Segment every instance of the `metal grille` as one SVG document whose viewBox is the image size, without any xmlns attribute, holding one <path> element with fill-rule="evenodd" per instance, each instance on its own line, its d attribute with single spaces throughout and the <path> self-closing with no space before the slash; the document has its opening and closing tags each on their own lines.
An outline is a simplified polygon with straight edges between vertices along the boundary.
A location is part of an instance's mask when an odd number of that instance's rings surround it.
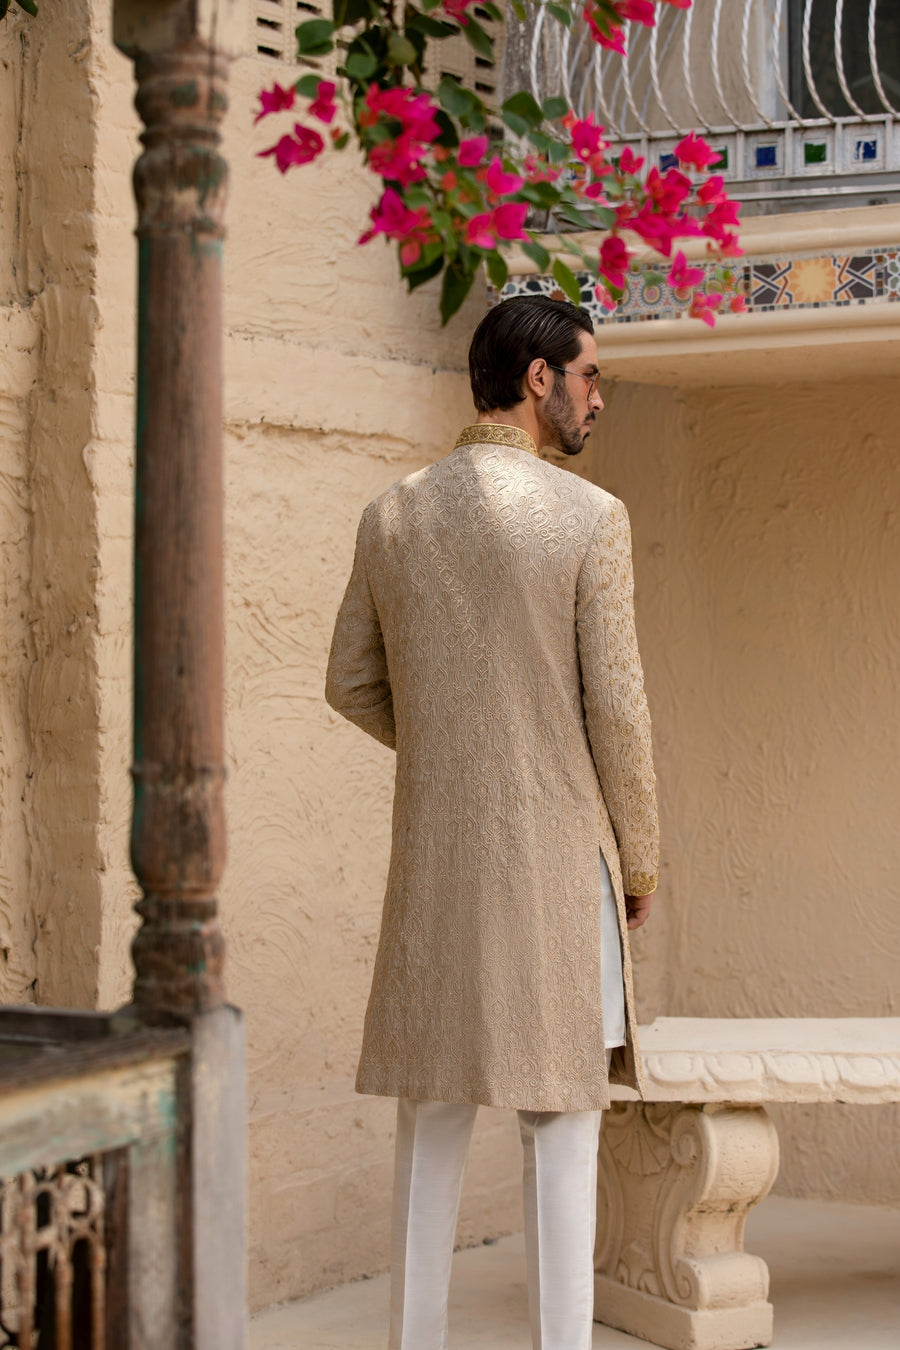
<svg viewBox="0 0 900 1350">
<path fill-rule="evenodd" d="M 0 1347 L 15 1347 L 19 1350 L 106 1350 L 105 1217 L 106 1209 L 102 1154 L 2 1179 L 0 1193 Z"/>
<path fill-rule="evenodd" d="M 616 146 L 629 143 L 663 169 L 674 163 L 673 146 L 691 128 L 705 133 L 724 157 L 718 169 L 732 184 L 732 195 L 767 202 L 795 197 L 900 193 L 900 7 L 895 0 L 697 0 L 688 11 L 660 5 L 656 27 L 626 24 L 626 59 L 595 46 L 582 20 L 570 32 L 548 20 L 543 10 L 531 8 L 523 24 L 510 16 L 503 87 L 506 94 L 525 87 L 540 99 L 561 93 L 582 117 L 592 112 L 607 129 Z"/>
</svg>

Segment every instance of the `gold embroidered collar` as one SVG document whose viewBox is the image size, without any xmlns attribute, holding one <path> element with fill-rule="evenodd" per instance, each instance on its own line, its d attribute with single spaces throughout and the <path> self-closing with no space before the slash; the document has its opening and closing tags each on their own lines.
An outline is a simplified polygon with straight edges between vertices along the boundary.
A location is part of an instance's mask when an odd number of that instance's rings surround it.
<svg viewBox="0 0 900 1350">
<path fill-rule="evenodd" d="M 464 428 L 458 437 L 454 448 L 469 444 L 487 443 L 509 445 L 526 451 L 537 457 L 538 448 L 530 435 L 522 430 L 506 424 L 484 423 L 477 423 Z"/>
</svg>

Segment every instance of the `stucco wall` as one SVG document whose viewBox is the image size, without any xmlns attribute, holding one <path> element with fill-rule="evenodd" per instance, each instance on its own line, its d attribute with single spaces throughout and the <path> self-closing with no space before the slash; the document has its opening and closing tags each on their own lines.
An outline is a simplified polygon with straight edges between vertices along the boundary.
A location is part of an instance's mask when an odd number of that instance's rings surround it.
<svg viewBox="0 0 900 1350">
<path fill-rule="evenodd" d="M 253 58 L 235 62 L 225 144 L 233 171 L 226 262 L 229 866 L 222 892 L 230 996 L 247 1011 L 251 1095 L 251 1288 L 254 1307 L 386 1267 L 392 1103 L 354 1097 L 351 1088 L 388 857 L 392 756 L 329 712 L 320 697 L 331 622 L 350 566 L 356 518 L 372 494 L 443 452 L 471 411 L 463 368 L 467 336 L 485 305 L 481 290 L 445 332 L 438 328 L 433 288 L 405 297 L 386 248 L 354 246 L 372 186 L 347 155 L 280 177 L 252 152 L 269 143 L 267 124 L 252 131 L 253 95 L 278 69 Z M 640 1013 L 876 1013 L 893 1011 L 890 975 L 896 964 L 897 768 L 891 741 L 896 697 L 897 470 L 889 452 L 897 402 L 886 384 L 691 393 L 617 387 L 581 468 L 627 500 L 634 522 L 640 629 L 656 728 L 667 861 L 656 914 L 638 944 Z M 0 29 L 0 663 L 0 998 L 113 1007 L 128 996 L 132 882 L 128 870 L 134 214 L 129 175 L 137 148 L 130 65 L 109 46 L 107 4 L 65 0 L 44 30 L 13 14 Z M 783 1189 L 871 1200 L 897 1199 L 898 1168 L 882 1163 L 899 1135 L 894 1111 L 785 1112 Z M 512 1116 L 483 1111 L 469 1168 L 460 1238 L 470 1241 L 519 1226 L 519 1150 Z"/>
<path fill-rule="evenodd" d="M 663 834 L 663 871 L 653 920 L 636 940 L 642 1021 L 657 1014 L 727 1016 L 896 1016 L 899 1008 L 900 761 L 897 712 L 900 698 L 900 470 L 895 449 L 900 400 L 894 380 L 683 391 L 644 386 L 612 385 L 583 471 L 626 500 L 633 525 L 639 630 L 654 724 Z M 896 1204 L 900 1201 L 900 1111 L 892 1107 L 799 1107 L 775 1109 L 783 1145 L 780 1192 Z"/>
</svg>

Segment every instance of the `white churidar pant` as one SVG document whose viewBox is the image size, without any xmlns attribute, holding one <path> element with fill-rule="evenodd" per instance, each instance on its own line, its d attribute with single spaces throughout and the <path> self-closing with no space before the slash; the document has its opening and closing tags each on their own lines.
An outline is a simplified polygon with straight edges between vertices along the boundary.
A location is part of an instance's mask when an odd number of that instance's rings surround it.
<svg viewBox="0 0 900 1350">
<path fill-rule="evenodd" d="M 523 1186 L 529 1309 L 534 1350 L 590 1350 L 593 1313 L 593 1255 L 595 1238 L 597 1155 L 602 1112 L 517 1112 L 523 1148 Z M 402 1100 L 398 1104 L 392 1233 L 390 1350 L 447 1350 L 449 1280 L 466 1156 L 478 1106 Z"/>
<path fill-rule="evenodd" d="M 523 1188 L 529 1309 L 534 1350 L 590 1350 L 592 1336 L 597 1157 L 602 1112 L 536 1112 L 518 1111 L 523 1153 Z M 390 1350 L 447 1350 L 449 1282 L 463 1176 L 477 1106 L 400 1099 L 398 1103 L 392 1231 Z M 613 891 L 606 865 L 601 854 L 601 990 L 608 1066 L 613 1046 L 624 1044 L 626 1032 L 621 950 Z"/>
</svg>

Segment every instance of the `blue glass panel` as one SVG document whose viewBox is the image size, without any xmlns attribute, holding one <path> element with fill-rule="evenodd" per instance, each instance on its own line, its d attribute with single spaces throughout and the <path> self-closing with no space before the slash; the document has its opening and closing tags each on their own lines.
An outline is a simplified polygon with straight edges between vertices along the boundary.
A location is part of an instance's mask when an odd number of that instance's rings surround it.
<svg viewBox="0 0 900 1350">
<path fill-rule="evenodd" d="M 777 147 L 774 145 L 760 145 L 756 147 L 755 155 L 757 168 L 770 167 L 777 167 Z"/>
<path fill-rule="evenodd" d="M 659 160 L 660 171 L 665 172 L 672 168 L 676 168 L 678 163 L 677 157 L 673 152 L 660 153 Z"/>
<path fill-rule="evenodd" d="M 878 143 L 877 139 L 860 139 L 855 142 L 854 153 L 854 159 L 858 161 L 872 161 L 877 159 L 878 155 Z"/>
</svg>

